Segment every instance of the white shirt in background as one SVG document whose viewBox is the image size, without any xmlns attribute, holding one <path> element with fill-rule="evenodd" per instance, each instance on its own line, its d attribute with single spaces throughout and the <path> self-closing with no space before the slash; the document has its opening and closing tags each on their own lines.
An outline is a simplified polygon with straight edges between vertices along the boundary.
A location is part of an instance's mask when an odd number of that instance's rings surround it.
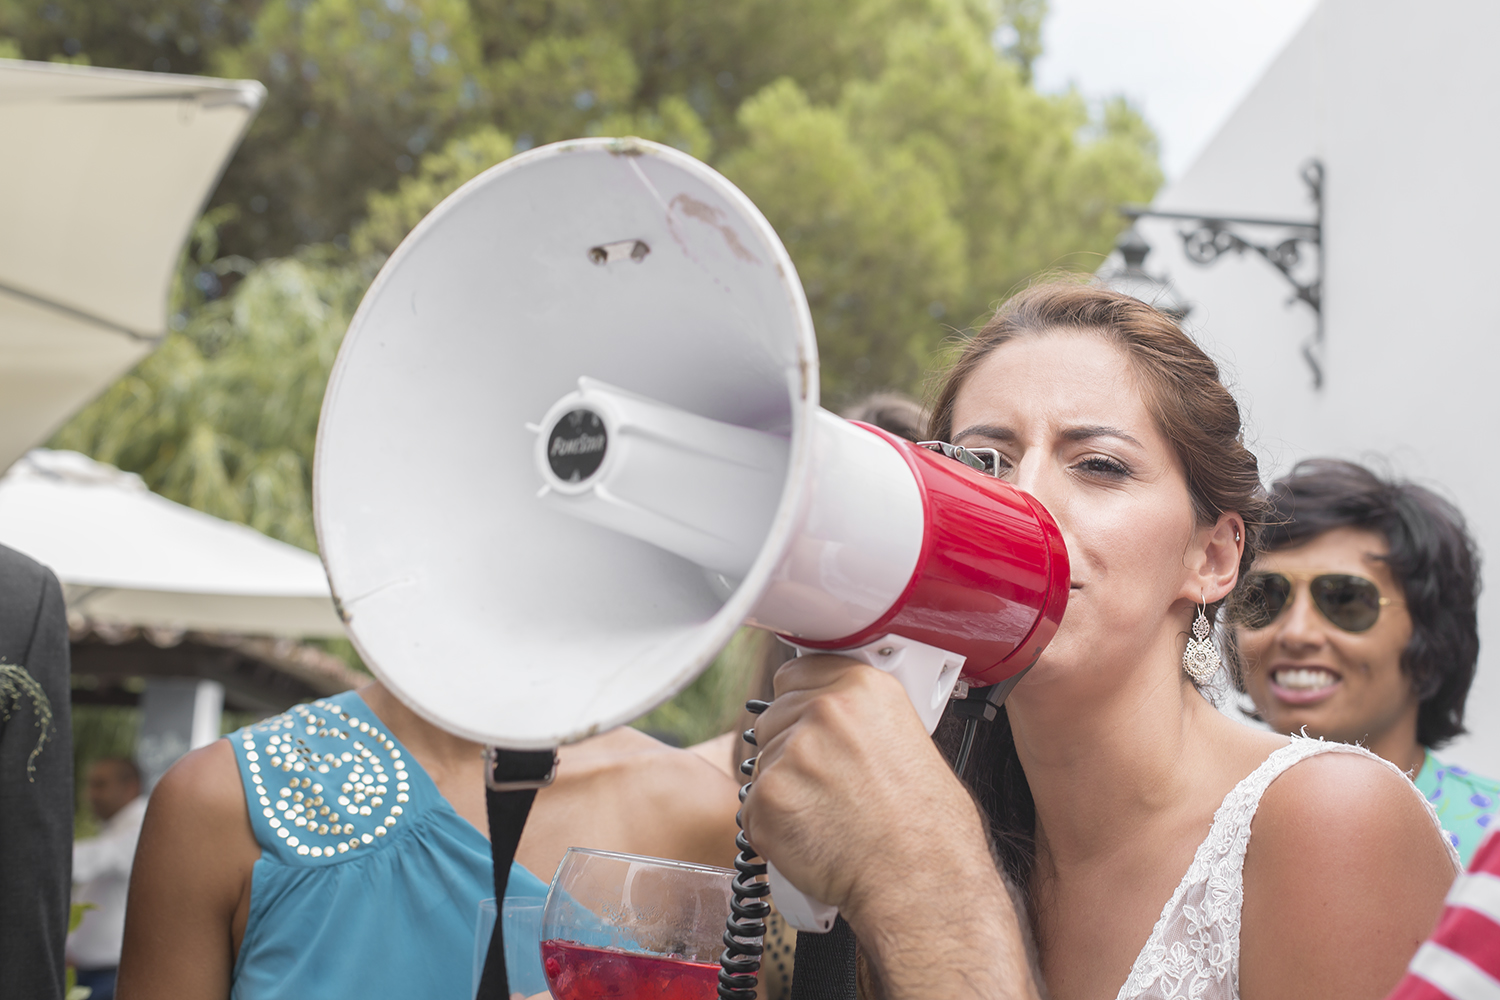
<svg viewBox="0 0 1500 1000">
<path fill-rule="evenodd" d="M 75 842 L 73 860 L 74 902 L 93 904 L 96 908 L 86 912 L 77 930 L 68 936 L 66 957 L 76 967 L 89 970 L 118 967 L 121 952 L 129 876 L 146 808 L 146 799 L 138 796 L 107 821 L 98 836 Z"/>
</svg>

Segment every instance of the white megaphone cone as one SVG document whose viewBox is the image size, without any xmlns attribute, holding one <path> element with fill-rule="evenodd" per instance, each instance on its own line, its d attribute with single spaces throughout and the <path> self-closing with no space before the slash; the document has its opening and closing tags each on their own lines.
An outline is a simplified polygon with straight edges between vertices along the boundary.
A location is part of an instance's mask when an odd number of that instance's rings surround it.
<svg viewBox="0 0 1500 1000">
<path fill-rule="evenodd" d="M 332 371 L 319 430 L 314 497 L 319 540 L 333 590 L 360 655 L 396 694 L 434 724 L 479 742 L 515 749 L 555 748 L 638 718 L 689 684 L 747 620 L 777 632 L 800 648 L 847 651 L 899 677 L 931 731 L 960 678 L 993 685 L 1032 664 L 1060 621 L 1068 592 L 1067 556 L 1053 520 L 1032 498 L 947 456 L 838 418 L 819 408 L 816 348 L 808 308 L 789 256 L 760 212 L 721 175 L 681 152 L 638 140 L 591 139 L 547 146 L 507 160 L 464 186 L 427 217 L 392 256 L 361 304 Z M 773 896 L 793 927 L 826 930 L 835 911 L 803 897 L 772 871 Z"/>
</svg>

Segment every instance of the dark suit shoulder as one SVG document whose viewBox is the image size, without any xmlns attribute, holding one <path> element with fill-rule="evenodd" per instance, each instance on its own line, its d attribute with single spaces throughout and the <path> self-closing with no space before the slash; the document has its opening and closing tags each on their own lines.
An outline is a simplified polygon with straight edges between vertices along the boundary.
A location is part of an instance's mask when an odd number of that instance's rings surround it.
<svg viewBox="0 0 1500 1000">
<path fill-rule="evenodd" d="M 58 586 L 55 576 L 46 566 L 18 551 L 0 544 L 0 627 L 12 635 L 16 629 L 24 629 L 28 635 L 33 627 L 42 598 L 50 588 Z"/>
<path fill-rule="evenodd" d="M 62 1000 L 64 989 L 64 944 L 69 912 L 73 798 L 68 626 L 62 590 L 54 574 L 42 564 L 12 549 L 0 545 L 0 661 L 22 669 L 41 689 L 48 704 L 44 707 L 23 684 L 11 684 L 17 694 L 7 706 L 9 718 L 0 722 L 0 855 L 0 959 L 5 979 L 0 995 L 40 1000 Z"/>
<path fill-rule="evenodd" d="M 38 628 L 46 630 L 60 627 L 67 632 L 61 587 L 52 571 L 27 555 L 0 544 L 0 661 L 23 665 L 38 652 L 33 645 Z M 49 662 L 35 664 L 34 675 L 53 670 L 55 656 L 43 656 Z M 66 656 L 62 675 L 66 677 Z M 65 640 L 62 649 L 66 651 Z"/>
<path fill-rule="evenodd" d="M 38 587 L 48 578 L 52 576 L 51 571 L 35 559 L 0 543 L 0 586 L 23 586 Z"/>
</svg>

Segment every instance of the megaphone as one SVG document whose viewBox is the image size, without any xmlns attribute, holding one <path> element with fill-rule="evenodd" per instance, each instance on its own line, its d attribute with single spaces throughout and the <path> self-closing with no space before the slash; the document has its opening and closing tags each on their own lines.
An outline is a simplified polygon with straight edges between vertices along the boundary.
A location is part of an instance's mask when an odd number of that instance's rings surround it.
<svg viewBox="0 0 1500 1000">
<path fill-rule="evenodd" d="M 550 749 L 637 719 L 689 684 L 748 620 L 807 650 L 845 650 L 899 676 L 930 732 L 958 684 L 993 685 L 1032 664 L 1061 621 L 1070 585 L 1066 551 L 1054 521 L 1036 500 L 980 469 L 984 456 L 951 448 L 935 451 L 821 410 L 814 327 L 793 264 L 767 220 L 727 179 L 682 152 L 642 140 L 585 139 L 538 148 L 504 161 L 455 192 L 417 226 L 382 269 L 351 322 L 332 373 L 318 427 L 314 518 L 337 607 L 362 658 L 396 695 L 434 724 L 478 742 L 513 749 Z M 826 930 L 832 911 L 800 896 L 772 869 L 772 896 L 794 927 Z"/>
</svg>

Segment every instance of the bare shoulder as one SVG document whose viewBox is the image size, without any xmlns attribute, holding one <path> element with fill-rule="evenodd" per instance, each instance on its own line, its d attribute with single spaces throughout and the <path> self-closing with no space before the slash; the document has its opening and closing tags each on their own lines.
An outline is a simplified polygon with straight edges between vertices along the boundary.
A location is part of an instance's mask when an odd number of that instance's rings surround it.
<svg viewBox="0 0 1500 1000">
<path fill-rule="evenodd" d="M 1340 853 L 1397 849 L 1413 860 L 1433 859 L 1451 880 L 1452 866 L 1433 817 L 1412 782 L 1387 763 L 1362 752 L 1331 751 L 1312 755 L 1288 768 L 1266 789 L 1253 824 L 1252 845 L 1268 849 L 1287 848 L 1298 851 L 1336 848 Z"/>
<path fill-rule="evenodd" d="M 707 810 L 720 810 L 728 801 L 737 805 L 738 785 L 726 772 L 691 750 L 672 747 L 644 733 L 629 728 L 619 731 L 621 753 L 614 758 L 615 777 L 626 782 L 637 793 L 650 799 L 669 816 L 688 816 Z"/>
<path fill-rule="evenodd" d="M 1243 872 L 1242 947 L 1242 996 L 1249 1000 L 1262 996 L 1383 997 L 1395 983 L 1414 951 L 1434 926 L 1455 872 L 1437 826 L 1412 782 L 1384 763 L 1360 753 L 1333 751 L 1313 755 L 1288 768 L 1266 789 L 1252 824 Z"/>
<path fill-rule="evenodd" d="M 222 739 L 185 755 L 165 773 L 150 795 L 137 860 L 151 866 L 161 860 L 170 871 L 195 872 L 194 885 L 223 903 L 236 901 L 260 852 L 252 831 L 244 790 L 234 752 L 227 740 Z"/>
<path fill-rule="evenodd" d="M 733 860 L 739 785 L 726 773 L 692 751 L 669 746 L 628 726 L 611 734 L 608 780 L 634 803 L 632 827 L 640 824 L 641 835 L 648 835 L 655 855 L 718 865 L 729 865 Z"/>
<path fill-rule="evenodd" d="M 691 752 L 706 760 L 717 769 L 733 778 L 737 772 L 737 762 L 751 755 L 752 750 L 740 755 L 740 749 L 745 749 L 740 732 L 730 731 L 686 748 Z"/>
<path fill-rule="evenodd" d="M 228 995 L 234 956 L 246 922 L 250 879 L 260 852 L 250 827 L 248 810 L 233 748 L 224 739 L 182 757 L 161 779 L 150 796 L 131 876 L 117 996 L 124 1000 L 158 996 L 182 997 L 186 1000 L 218 1000 Z"/>
<path fill-rule="evenodd" d="M 196 823 L 222 824 L 241 827 L 245 835 L 251 838 L 247 804 L 234 751 L 227 739 L 222 739 L 189 753 L 175 763 L 158 782 L 149 799 L 148 814 L 170 814 L 174 822 L 187 820 Z"/>
</svg>

